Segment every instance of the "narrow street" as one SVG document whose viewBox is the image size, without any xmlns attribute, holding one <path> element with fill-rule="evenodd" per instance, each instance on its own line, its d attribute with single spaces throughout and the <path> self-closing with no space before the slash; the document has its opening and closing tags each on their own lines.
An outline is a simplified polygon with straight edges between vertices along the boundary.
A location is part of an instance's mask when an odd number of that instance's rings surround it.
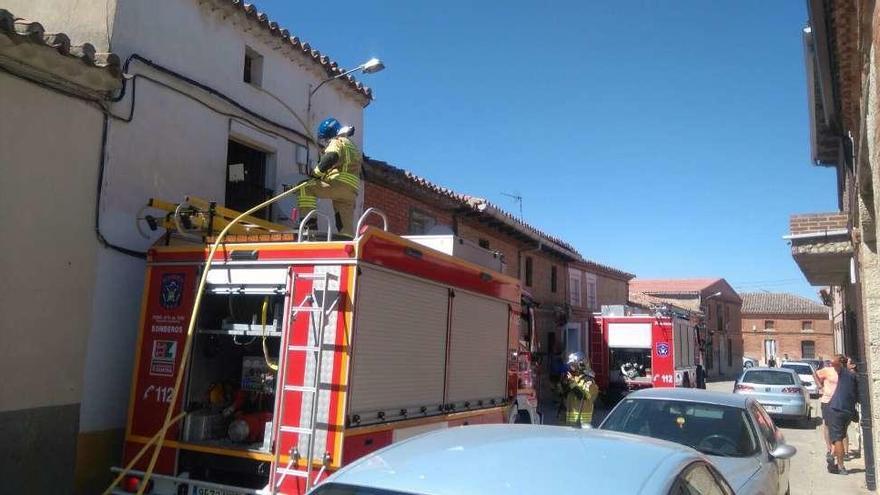
<svg viewBox="0 0 880 495">
<path fill-rule="evenodd" d="M 796 447 L 798 451 L 791 463 L 792 470 L 790 478 L 791 494 L 871 494 L 865 487 L 863 458 L 856 458 L 845 463 L 850 473 L 845 476 L 829 474 L 825 469 L 825 449 L 821 421 L 818 417 L 814 419 L 812 428 L 806 429 L 790 424 L 780 424 L 787 442 Z M 728 392 L 733 389 L 733 381 L 707 383 L 708 390 Z M 859 445 L 857 428 L 850 427 L 850 447 L 855 450 Z M 814 400 L 813 414 L 819 416 L 819 407 L 818 400 Z"/>
</svg>

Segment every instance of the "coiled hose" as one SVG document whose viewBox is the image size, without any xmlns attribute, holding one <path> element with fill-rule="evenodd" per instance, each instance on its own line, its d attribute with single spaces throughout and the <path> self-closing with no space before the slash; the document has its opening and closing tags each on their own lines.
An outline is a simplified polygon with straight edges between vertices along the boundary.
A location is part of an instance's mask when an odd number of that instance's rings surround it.
<svg viewBox="0 0 880 495">
<path fill-rule="evenodd" d="M 120 473 L 102 494 L 109 495 L 120 480 L 131 470 L 134 465 L 152 445 L 156 444 L 150 462 L 138 489 L 137 495 L 143 495 L 153 471 L 165 439 L 165 434 L 170 427 L 185 416 L 184 412 L 173 418 L 173 413 L 191 350 L 191 345 L 196 323 L 196 315 L 199 310 L 210 266 L 220 245 L 231 228 L 247 216 L 285 197 L 292 195 L 311 182 L 306 181 L 259 204 L 242 213 L 226 225 L 220 232 L 210 249 L 199 281 L 186 335 L 185 343 L 181 357 L 181 365 L 176 376 L 164 422 L 159 431 L 141 449 L 125 469 Z"/>
</svg>

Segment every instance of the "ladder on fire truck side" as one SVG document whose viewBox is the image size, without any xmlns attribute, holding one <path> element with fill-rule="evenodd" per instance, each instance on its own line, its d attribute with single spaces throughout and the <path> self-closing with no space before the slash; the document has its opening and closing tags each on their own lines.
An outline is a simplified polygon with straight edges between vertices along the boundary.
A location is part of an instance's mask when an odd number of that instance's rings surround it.
<svg viewBox="0 0 880 495">
<path fill-rule="evenodd" d="M 290 307 L 291 317 L 283 344 L 286 353 L 278 377 L 283 382 L 287 376 L 287 370 L 293 354 L 302 353 L 307 357 L 302 361 L 304 365 L 310 357 L 314 361 L 313 375 L 310 377 L 304 372 L 302 385 L 294 385 L 286 384 L 282 386 L 277 413 L 274 420 L 278 425 L 275 441 L 275 460 L 273 464 L 273 475 L 270 480 L 272 494 L 276 493 L 288 475 L 303 478 L 305 482 L 305 491 L 309 490 L 320 478 L 330 461 L 328 454 L 323 454 L 320 460 L 322 467 L 314 478 L 312 476 L 315 458 L 316 435 L 319 428 L 317 419 L 319 407 L 319 396 L 322 383 L 321 379 L 323 362 L 324 344 L 328 315 L 336 310 L 339 300 L 338 292 L 332 302 L 327 299 L 330 280 L 338 280 L 338 276 L 329 272 L 319 273 L 300 273 L 292 272 L 291 298 L 296 297 L 298 284 L 312 282 L 312 288 L 299 304 Z M 306 426 L 287 426 L 280 424 L 284 417 L 285 396 L 290 393 L 298 393 L 304 402 L 308 396 L 312 399 L 308 411 L 309 421 Z M 281 455 L 281 433 L 296 433 L 298 438 L 289 452 L 289 460 L 285 467 L 279 467 Z M 308 330 L 305 334 L 305 342 L 293 344 L 295 319 L 302 313 L 308 317 Z M 307 436 L 307 448 L 304 456 L 299 450 L 299 441 L 303 436 Z M 299 461 L 305 458 L 305 466 L 300 470 Z M 318 290 L 314 287 L 317 282 L 323 282 Z"/>
</svg>

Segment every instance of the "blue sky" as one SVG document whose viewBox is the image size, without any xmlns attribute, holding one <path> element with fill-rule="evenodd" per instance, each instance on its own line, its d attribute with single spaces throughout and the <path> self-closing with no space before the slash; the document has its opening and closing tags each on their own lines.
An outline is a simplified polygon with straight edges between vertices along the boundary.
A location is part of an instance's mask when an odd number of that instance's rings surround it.
<svg viewBox="0 0 880 495">
<path fill-rule="evenodd" d="M 400 1 L 314 2 L 296 7 L 283 0 L 257 2 L 274 19 L 344 66 L 353 66 L 374 55 L 385 60 L 386 71 L 361 78 L 375 90 L 375 101 L 365 110 L 365 152 L 461 192 L 483 196 L 515 213 L 518 206 L 501 192 L 523 195 L 525 220 L 574 244 L 588 258 L 627 270 L 643 278 L 722 276 L 740 290 L 790 291 L 815 298 L 782 240 L 790 213 L 835 210 L 834 172 L 811 165 L 801 32 L 806 20 L 804 1 L 475 2 L 461 1 L 425 2 Z"/>
</svg>

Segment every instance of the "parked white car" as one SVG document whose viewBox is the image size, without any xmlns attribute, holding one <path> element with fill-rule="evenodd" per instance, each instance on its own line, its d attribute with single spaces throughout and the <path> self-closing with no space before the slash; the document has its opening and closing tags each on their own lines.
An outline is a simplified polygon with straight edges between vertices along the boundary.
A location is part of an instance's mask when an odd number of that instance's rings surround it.
<svg viewBox="0 0 880 495">
<path fill-rule="evenodd" d="M 796 454 L 796 448 L 788 444 L 763 407 L 751 396 L 678 388 L 656 388 L 639 391 L 629 395 L 606 416 L 598 429 L 636 434 L 679 443 L 695 449 L 708 457 L 729 482 L 738 495 L 781 495 L 789 493 L 790 458 Z"/>
<path fill-rule="evenodd" d="M 757 359 L 744 356 L 743 355 L 742 361 L 743 359 L 743 368 L 747 368 L 756 367 L 760 364 L 759 363 Z"/>
<path fill-rule="evenodd" d="M 592 493 L 599 494 L 694 494 L 733 495 L 734 491 L 717 468 L 707 457 L 688 447 L 670 442 L 620 433 L 553 426 L 521 425 L 475 425 L 438 430 L 407 439 L 367 455 L 342 468 L 311 491 L 310 495 L 449 495 L 476 494 L 487 495 Z"/>
<path fill-rule="evenodd" d="M 805 361 L 789 361 L 782 363 L 781 368 L 790 369 L 796 373 L 812 398 L 818 397 L 821 393 L 818 383 L 818 379 L 816 375 L 816 369 L 809 363 Z"/>
</svg>

